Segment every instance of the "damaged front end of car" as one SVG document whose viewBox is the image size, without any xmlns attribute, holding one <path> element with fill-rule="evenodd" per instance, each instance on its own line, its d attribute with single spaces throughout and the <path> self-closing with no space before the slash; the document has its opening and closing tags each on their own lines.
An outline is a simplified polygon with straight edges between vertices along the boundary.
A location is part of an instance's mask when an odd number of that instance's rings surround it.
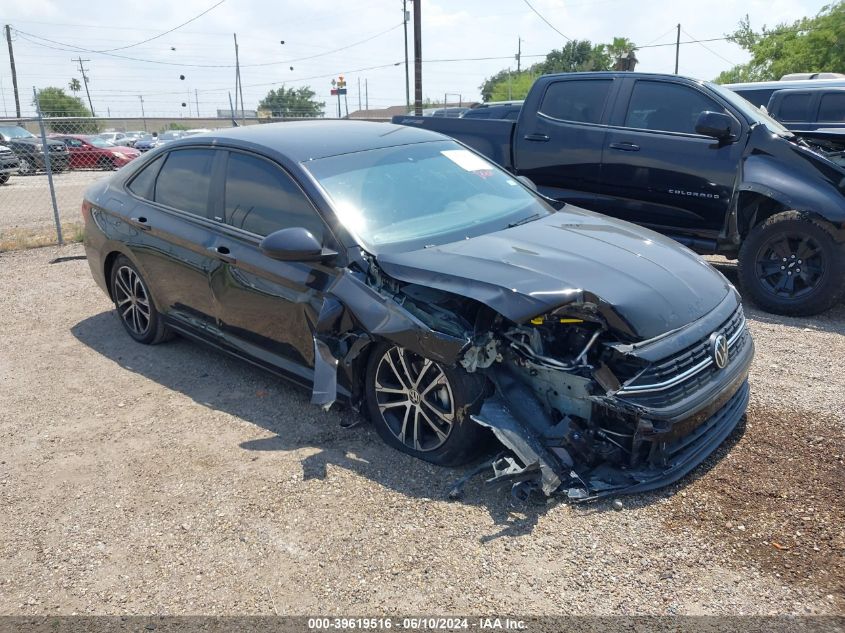
<svg viewBox="0 0 845 633">
<path fill-rule="evenodd" d="M 491 431 L 507 451 L 492 461 L 489 484 L 511 486 L 514 494 L 523 497 L 535 490 L 577 501 L 645 491 L 671 484 L 697 466 L 733 431 L 747 407 L 749 388 L 746 380 L 754 348 L 736 291 L 731 289 L 715 309 L 695 321 L 646 340 L 637 340 L 614 307 L 583 290 L 571 290 L 559 306 L 531 318 L 511 320 L 495 309 L 495 301 L 484 302 L 421 284 L 399 281 L 386 273 L 372 260 L 365 275 L 349 274 L 337 279 L 327 294 L 338 302 L 325 308 L 315 328 L 317 374 L 329 377 L 315 383 L 314 402 L 327 407 L 334 399 L 332 376 L 338 366 L 347 367 L 375 339 L 387 340 L 442 364 L 485 375 L 488 380 L 488 393 L 470 418 Z"/>
</svg>

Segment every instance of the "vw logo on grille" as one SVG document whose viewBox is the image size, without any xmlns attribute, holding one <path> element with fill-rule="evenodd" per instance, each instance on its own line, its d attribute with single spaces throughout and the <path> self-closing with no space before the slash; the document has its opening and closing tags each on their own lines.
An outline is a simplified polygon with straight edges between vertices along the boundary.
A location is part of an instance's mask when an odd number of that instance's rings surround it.
<svg viewBox="0 0 845 633">
<path fill-rule="evenodd" d="M 713 333 L 710 338 L 710 353 L 713 360 L 718 368 L 721 369 L 727 365 L 729 357 L 729 350 L 727 337 L 723 334 L 719 333 Z"/>
</svg>

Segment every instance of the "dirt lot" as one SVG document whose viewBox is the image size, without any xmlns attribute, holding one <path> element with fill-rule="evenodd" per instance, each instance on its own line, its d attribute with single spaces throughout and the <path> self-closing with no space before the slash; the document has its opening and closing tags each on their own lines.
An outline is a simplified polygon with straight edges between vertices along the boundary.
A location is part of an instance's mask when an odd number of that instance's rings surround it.
<svg viewBox="0 0 845 633">
<path fill-rule="evenodd" d="M 0 238 L 11 229 L 28 230 L 54 227 L 53 213 L 46 173 L 28 176 L 12 175 L 7 184 L 0 186 Z M 80 222 L 80 206 L 83 195 L 88 186 L 109 172 L 95 170 L 76 170 L 54 174 L 54 182 L 61 221 L 65 223 Z"/>
<path fill-rule="evenodd" d="M 445 490 L 462 472 L 437 468 L 387 449 L 366 423 L 346 430 L 340 424 L 357 418 L 349 411 L 322 412 L 310 406 L 307 395 L 254 368 L 180 339 L 154 348 L 136 345 L 123 333 L 107 299 L 92 282 L 85 260 L 51 261 L 81 255 L 81 246 L 0 254 L 0 573 L 0 614 L 139 613 L 424 614 L 490 614 L 841 613 L 845 604 L 845 503 L 845 306 L 813 319 L 787 319 L 747 309 L 758 350 L 753 370 L 753 394 L 747 424 L 703 467 L 668 491 L 624 499 L 624 511 L 614 512 L 609 502 L 583 506 L 513 506 L 507 494 L 471 484 L 462 502 L 444 501 Z"/>
</svg>

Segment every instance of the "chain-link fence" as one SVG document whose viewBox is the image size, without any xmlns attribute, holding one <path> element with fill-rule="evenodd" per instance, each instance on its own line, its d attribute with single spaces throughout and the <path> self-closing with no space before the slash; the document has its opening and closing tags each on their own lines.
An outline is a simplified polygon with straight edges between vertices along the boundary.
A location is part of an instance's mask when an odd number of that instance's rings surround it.
<svg viewBox="0 0 845 633">
<path fill-rule="evenodd" d="M 112 171 L 121 168 L 147 151 L 168 141 L 205 131 L 233 126 L 232 118 L 68 118 L 54 112 L 40 112 L 33 118 L 0 119 L 0 252 L 25 247 L 80 240 L 82 236 L 80 207 L 85 190 L 95 181 Z M 251 125 L 282 120 L 278 119 L 238 118 L 237 125 Z"/>
</svg>

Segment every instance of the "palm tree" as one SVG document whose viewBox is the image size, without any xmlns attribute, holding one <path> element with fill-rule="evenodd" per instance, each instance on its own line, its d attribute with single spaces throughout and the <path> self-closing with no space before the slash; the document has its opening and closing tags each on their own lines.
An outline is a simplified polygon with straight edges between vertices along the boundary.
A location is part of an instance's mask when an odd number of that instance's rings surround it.
<svg viewBox="0 0 845 633">
<path fill-rule="evenodd" d="M 77 78 L 72 78 L 69 83 L 68 86 L 71 92 L 75 94 L 81 90 L 82 86 L 80 82 Z"/>
</svg>

